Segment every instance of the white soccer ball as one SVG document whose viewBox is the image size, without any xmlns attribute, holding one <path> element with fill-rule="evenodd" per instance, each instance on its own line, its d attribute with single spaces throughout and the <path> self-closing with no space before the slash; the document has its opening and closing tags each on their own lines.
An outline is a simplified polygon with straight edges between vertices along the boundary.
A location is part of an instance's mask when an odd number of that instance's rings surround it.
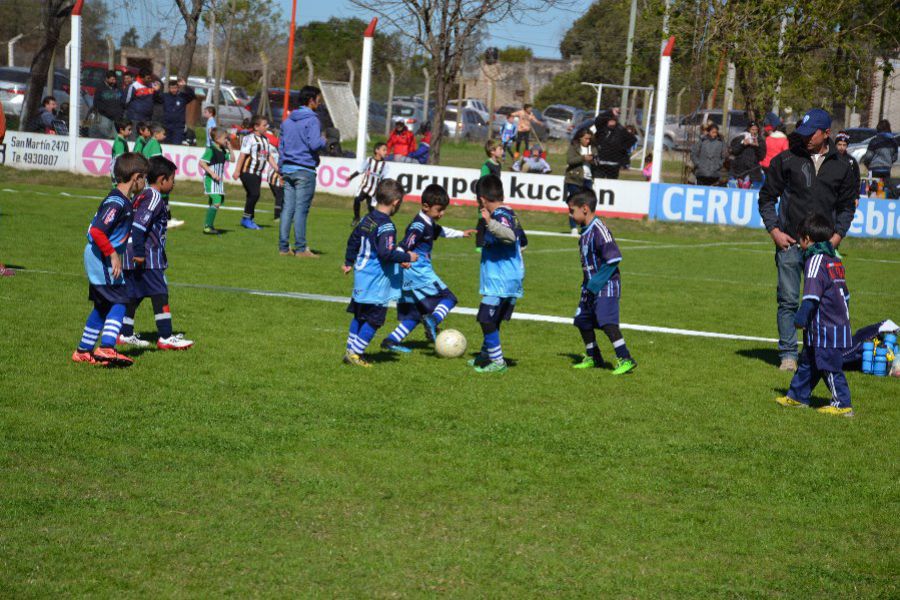
<svg viewBox="0 0 900 600">
<path fill-rule="evenodd" d="M 435 341 L 435 350 L 438 355 L 444 358 L 456 358 L 461 356 L 465 353 L 467 346 L 467 341 L 464 335 L 460 331 L 453 329 L 447 329 L 439 333 Z"/>
</svg>

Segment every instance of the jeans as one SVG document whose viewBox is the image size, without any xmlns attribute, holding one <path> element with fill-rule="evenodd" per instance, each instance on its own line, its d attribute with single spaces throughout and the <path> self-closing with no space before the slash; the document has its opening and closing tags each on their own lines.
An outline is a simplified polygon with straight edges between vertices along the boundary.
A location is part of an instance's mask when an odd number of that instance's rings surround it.
<svg viewBox="0 0 900 600">
<path fill-rule="evenodd" d="M 796 360 L 798 356 L 797 330 L 794 324 L 794 318 L 800 304 L 801 282 L 804 265 L 803 252 L 797 245 L 793 245 L 784 250 L 777 249 L 775 257 L 778 278 L 777 289 L 777 323 L 779 335 L 778 349 L 781 360 L 788 358 Z"/>
<path fill-rule="evenodd" d="M 300 252 L 308 249 L 306 237 L 307 218 L 312 202 L 316 186 L 316 172 L 300 170 L 283 175 L 284 185 L 284 205 L 281 213 L 280 224 L 279 249 L 284 252 L 290 249 L 289 240 L 292 221 L 294 226 L 294 250 Z"/>
</svg>

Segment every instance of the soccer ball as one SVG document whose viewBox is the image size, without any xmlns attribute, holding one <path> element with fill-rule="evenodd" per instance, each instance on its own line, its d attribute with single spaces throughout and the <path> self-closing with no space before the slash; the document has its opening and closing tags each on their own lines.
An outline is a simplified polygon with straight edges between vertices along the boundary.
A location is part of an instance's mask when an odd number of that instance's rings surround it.
<svg viewBox="0 0 900 600">
<path fill-rule="evenodd" d="M 465 353 L 467 346 L 467 341 L 464 335 L 460 331 L 453 329 L 447 329 L 440 332 L 435 341 L 435 350 L 438 355 L 444 358 L 456 358 L 461 356 Z"/>
</svg>

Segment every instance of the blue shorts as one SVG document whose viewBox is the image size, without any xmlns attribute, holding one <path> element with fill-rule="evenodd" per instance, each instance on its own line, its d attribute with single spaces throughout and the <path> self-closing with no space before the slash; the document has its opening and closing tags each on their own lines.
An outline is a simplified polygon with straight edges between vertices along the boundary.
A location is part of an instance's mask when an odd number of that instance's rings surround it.
<svg viewBox="0 0 900 600">
<path fill-rule="evenodd" d="M 130 300 L 126 285 L 113 285 L 89 284 L 89 289 L 88 300 L 94 303 L 95 307 L 100 313 L 106 313 L 113 304 L 127 304 Z"/>
<path fill-rule="evenodd" d="M 124 271 L 127 289 L 131 299 L 138 299 L 160 295 L 168 295 L 167 280 L 163 269 L 138 269 Z"/>
<path fill-rule="evenodd" d="M 509 321 L 514 312 L 516 301 L 516 297 L 502 298 L 494 296 L 484 296 L 478 310 L 476 321 L 479 323 L 499 325 L 502 321 Z"/>
<path fill-rule="evenodd" d="M 580 302 L 575 315 L 573 324 L 578 328 L 583 330 L 596 329 L 609 324 L 619 324 L 619 297 L 612 297 L 598 296 L 583 289 Z"/>
<path fill-rule="evenodd" d="M 426 295 L 422 294 L 422 290 L 404 290 L 402 295 L 397 305 L 398 320 L 402 321 L 409 320 L 421 321 L 421 318 L 434 312 L 438 305 L 443 301 L 450 301 L 455 305 L 458 301 L 454 294 L 448 288 L 444 287 L 435 293 Z"/>
<path fill-rule="evenodd" d="M 385 322 L 387 314 L 387 305 L 382 305 L 358 303 L 352 299 L 347 308 L 347 312 L 351 313 L 357 321 L 368 323 L 372 327 L 376 329 L 380 328 Z"/>
</svg>

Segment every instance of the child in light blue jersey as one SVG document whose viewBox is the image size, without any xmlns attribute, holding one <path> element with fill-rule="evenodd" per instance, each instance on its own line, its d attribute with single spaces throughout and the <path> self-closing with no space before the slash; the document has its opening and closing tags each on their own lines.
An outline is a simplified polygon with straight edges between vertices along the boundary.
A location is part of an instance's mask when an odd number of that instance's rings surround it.
<svg viewBox="0 0 900 600">
<path fill-rule="evenodd" d="M 468 363 L 479 373 L 501 373 L 507 370 L 500 341 L 500 327 L 503 321 L 510 319 L 514 311 L 516 300 L 523 296 L 524 263 L 521 252 L 527 245 L 527 238 L 514 211 L 503 205 L 504 196 L 501 179 L 491 174 L 480 178 L 477 185 L 477 195 L 482 207 L 481 215 L 487 225 L 481 255 L 480 280 L 480 292 L 483 297 L 476 316 L 484 335 L 484 341 L 479 355 Z"/>
<path fill-rule="evenodd" d="M 404 194 L 403 187 L 394 179 L 385 179 L 380 182 L 375 193 L 377 203 L 375 209 L 364 217 L 354 229 L 348 241 L 343 271 L 346 275 L 354 271 L 354 283 L 351 302 L 346 310 L 354 316 L 351 321 L 344 359 L 345 364 L 364 367 L 372 366 L 362 356 L 377 331 L 386 318 L 388 303 L 400 299 L 403 276 L 401 268 L 408 268 L 419 259 L 415 251 L 405 251 L 396 244 L 396 230 L 391 218 L 400 209 Z"/>
<path fill-rule="evenodd" d="M 436 224 L 444 215 L 450 201 L 447 191 L 439 184 L 430 184 L 422 193 L 422 209 L 407 228 L 405 238 L 400 244 L 401 248 L 415 251 L 419 258 L 403 275 L 402 296 L 397 306 L 399 325 L 381 344 L 384 350 L 408 353 L 410 349 L 400 343 L 421 321 L 424 325 L 427 336 L 434 341 L 438 327 L 457 303 L 457 298 L 435 273 L 431 259 L 433 248 L 438 237 L 457 238 L 469 237 L 476 230 L 458 230 Z"/>
</svg>

